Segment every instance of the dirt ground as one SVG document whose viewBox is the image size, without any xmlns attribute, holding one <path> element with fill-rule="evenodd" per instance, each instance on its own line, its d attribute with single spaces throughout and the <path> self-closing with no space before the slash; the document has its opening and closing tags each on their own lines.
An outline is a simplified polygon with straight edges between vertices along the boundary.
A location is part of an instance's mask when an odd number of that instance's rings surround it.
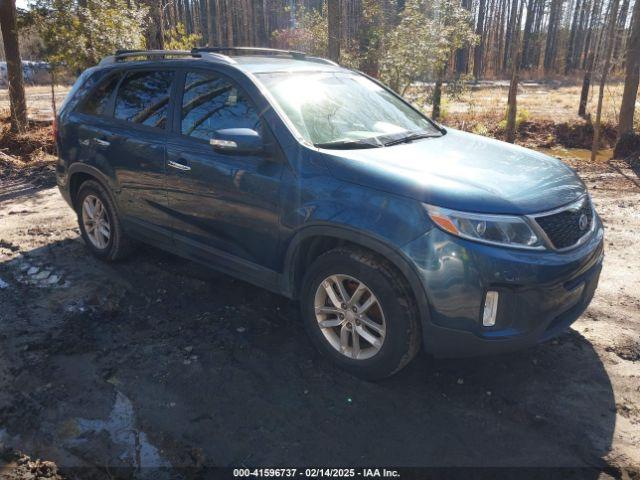
<svg viewBox="0 0 640 480">
<path fill-rule="evenodd" d="M 362 382 L 328 364 L 313 348 L 303 332 L 296 304 L 281 297 L 149 247 L 141 247 L 131 259 L 112 265 L 92 259 L 80 238 L 74 214 L 47 180 L 36 185 L 4 168 L 0 193 L 0 478 L 49 478 L 57 467 L 61 475 L 72 479 L 80 467 L 89 467 L 96 478 L 109 478 L 126 466 L 137 478 L 161 478 L 169 472 L 151 467 L 184 467 L 183 476 L 196 476 L 205 466 L 328 465 L 597 467 L 607 469 L 605 476 L 638 478 L 640 465 L 640 258 L 636 251 L 640 235 L 640 178 L 627 163 L 601 161 L 594 165 L 579 159 L 581 152 L 557 151 L 584 177 L 606 226 L 606 258 L 600 285 L 592 305 L 570 331 L 555 340 L 515 354 L 477 359 L 437 361 L 422 355 L 396 377 L 377 383 Z M 587 471 L 577 470 L 577 478 L 583 478 Z"/>
</svg>

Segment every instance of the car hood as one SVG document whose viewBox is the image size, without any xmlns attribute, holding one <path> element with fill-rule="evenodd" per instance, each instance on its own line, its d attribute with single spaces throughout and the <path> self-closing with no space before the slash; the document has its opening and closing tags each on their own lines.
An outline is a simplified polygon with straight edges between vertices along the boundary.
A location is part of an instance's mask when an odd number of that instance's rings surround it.
<svg viewBox="0 0 640 480">
<path fill-rule="evenodd" d="M 518 146 L 453 129 L 447 129 L 447 134 L 442 137 L 418 140 L 412 143 L 380 148 L 333 151 L 324 150 L 330 172 L 339 179 L 400 195 L 407 196 L 429 204 L 459 210 L 486 213 L 525 214 L 541 212 L 559 207 L 575 200 L 585 193 L 585 186 L 573 170 L 555 158 Z"/>
</svg>

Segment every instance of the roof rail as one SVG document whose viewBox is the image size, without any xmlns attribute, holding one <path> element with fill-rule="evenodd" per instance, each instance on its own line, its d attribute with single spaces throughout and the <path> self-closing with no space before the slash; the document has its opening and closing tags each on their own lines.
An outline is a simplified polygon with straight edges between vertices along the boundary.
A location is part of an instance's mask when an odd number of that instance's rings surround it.
<svg viewBox="0 0 640 480">
<path fill-rule="evenodd" d="M 222 54 L 223 52 L 236 53 L 243 53 L 252 52 L 273 55 L 285 55 L 290 56 L 294 59 L 299 60 L 305 60 L 317 63 L 321 63 L 336 66 L 340 66 L 335 62 L 321 57 L 311 56 L 304 52 L 300 51 L 257 47 L 223 47 L 199 47 L 192 49 L 193 54 L 202 53 Z"/>
<path fill-rule="evenodd" d="M 206 54 L 210 59 L 220 61 L 226 63 L 236 63 L 230 56 L 223 53 L 252 53 L 272 55 L 284 55 L 289 56 L 297 60 L 301 60 L 338 66 L 335 62 L 320 57 L 310 56 L 305 53 L 300 51 L 253 47 L 198 47 L 189 51 L 185 50 L 146 50 L 142 49 L 128 50 L 117 50 L 114 55 L 105 57 L 101 60 L 100 65 L 112 64 L 118 62 L 131 58 L 141 57 L 148 59 L 162 59 L 168 57 L 176 57 L 185 56 L 199 58 Z"/>
<path fill-rule="evenodd" d="M 229 52 L 244 53 L 251 52 L 276 55 L 288 55 L 295 59 L 303 59 L 308 56 L 305 52 L 289 50 L 255 47 L 198 47 L 193 49 L 192 48 L 192 53 L 216 53 Z"/>
<path fill-rule="evenodd" d="M 191 51 L 183 50 L 144 50 L 140 49 L 138 50 L 117 50 L 113 56 L 108 56 L 101 60 L 100 64 L 107 64 L 122 61 L 128 58 L 141 57 L 146 57 L 147 59 L 156 58 L 164 58 L 168 56 L 185 56 L 196 57 L 200 55 Z"/>
</svg>

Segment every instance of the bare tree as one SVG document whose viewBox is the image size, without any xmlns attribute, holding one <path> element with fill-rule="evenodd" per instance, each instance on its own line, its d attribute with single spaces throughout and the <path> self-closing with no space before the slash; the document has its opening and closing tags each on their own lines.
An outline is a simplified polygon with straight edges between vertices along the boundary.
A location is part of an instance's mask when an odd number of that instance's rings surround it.
<svg viewBox="0 0 640 480">
<path fill-rule="evenodd" d="M 631 33 L 627 41 L 626 58 L 625 82 L 619 117 L 618 130 L 618 142 L 623 134 L 632 131 L 635 110 L 635 106 L 640 78 L 640 0 L 636 0 L 633 11 Z"/>
<path fill-rule="evenodd" d="M 595 52 L 590 52 L 588 57 L 586 69 L 583 76 L 583 80 L 581 89 L 581 93 L 579 102 L 578 115 L 582 117 L 586 116 L 586 109 L 587 105 L 590 86 L 592 73 L 594 64 Z"/>
<path fill-rule="evenodd" d="M 574 6 L 573 19 L 572 17 L 570 32 L 567 46 L 566 46 L 565 69 L 565 73 L 571 71 L 575 66 L 575 55 L 577 50 L 576 45 L 578 41 L 579 37 L 580 14 L 583 12 L 586 0 L 576 0 Z"/>
<path fill-rule="evenodd" d="M 164 27 L 164 12 L 162 2 L 161 0 L 145 0 L 144 3 L 149 6 L 149 10 L 150 18 L 147 26 L 146 39 L 148 48 L 152 48 L 162 49 L 164 45 L 165 30 Z"/>
<path fill-rule="evenodd" d="M 527 7 L 527 12 L 523 34 L 523 53 L 521 57 L 522 68 L 529 68 L 531 63 L 530 59 L 532 54 L 532 49 L 531 45 L 532 41 L 536 8 L 537 3 L 536 0 L 528 0 Z"/>
<path fill-rule="evenodd" d="M 482 66 L 483 50 L 485 39 L 485 30 L 484 21 L 486 10 L 486 0 L 479 0 L 478 13 L 476 28 L 476 33 L 479 37 L 479 41 L 474 50 L 474 56 L 473 75 L 476 81 L 481 77 L 483 71 Z"/>
<path fill-rule="evenodd" d="M 607 28 L 607 37 L 605 49 L 604 65 L 600 81 L 598 101 L 596 115 L 596 119 L 594 125 L 594 131 L 591 155 L 591 161 L 595 160 L 599 147 L 600 140 L 601 120 L 602 106 L 605 86 L 611 65 L 611 56 L 615 40 L 615 31 L 617 16 L 619 5 L 619 0 L 612 0 L 611 12 L 609 18 L 609 22 Z"/>
<path fill-rule="evenodd" d="M 441 107 L 442 87 L 445 68 L 446 67 L 438 68 L 433 94 L 433 98 L 432 117 L 435 120 L 439 120 L 441 113 Z"/>
<path fill-rule="evenodd" d="M 15 131 L 21 131 L 25 129 L 27 125 L 27 110 L 25 97 L 22 64 L 18 39 L 18 32 L 16 20 L 16 7 L 15 0 L 0 0 L 0 25 L 7 64 L 7 69 L 9 84 L 9 90 L 11 117 L 11 128 Z"/>
<path fill-rule="evenodd" d="M 224 0 L 224 6 L 227 20 L 226 24 L 227 40 L 227 46 L 235 46 L 234 39 L 234 29 L 233 22 L 234 6 L 234 2 L 228 0 Z"/>
<path fill-rule="evenodd" d="M 515 28 L 513 34 L 513 45 L 512 47 L 513 57 L 511 65 L 511 78 L 508 96 L 507 121 L 506 130 L 506 141 L 514 144 L 516 135 L 517 100 L 517 92 L 519 80 L 519 70 L 521 58 L 521 50 L 520 29 L 522 14 L 522 8 L 521 6 L 518 16 Z"/>
<path fill-rule="evenodd" d="M 559 34 L 561 26 L 563 2 L 562 0 L 552 0 L 551 3 L 549 15 L 548 29 L 543 62 L 545 71 L 548 72 L 554 69 L 556 65 L 556 58 L 559 40 Z"/>
<path fill-rule="evenodd" d="M 327 4 L 328 8 L 328 55 L 330 59 L 338 63 L 340 59 L 341 16 L 340 0 L 328 0 Z"/>
<path fill-rule="evenodd" d="M 210 46 L 214 46 L 216 43 L 216 37 L 215 35 L 217 30 L 214 20 L 217 19 L 218 13 L 215 8 L 214 0 L 208 0 L 206 4 L 207 24 L 208 42 L 206 43 Z"/>
<path fill-rule="evenodd" d="M 470 47 L 466 46 L 462 48 L 457 50 L 455 55 L 455 65 L 456 73 L 457 77 L 467 73 L 469 64 L 469 48 Z M 461 0 L 461 6 L 465 9 L 470 11 L 472 7 L 472 0 Z"/>
<path fill-rule="evenodd" d="M 624 32 L 626 27 L 627 15 L 629 8 L 630 0 L 623 0 L 618 17 L 617 21 L 615 41 L 613 51 L 613 58 L 618 59 L 621 48 L 623 44 Z"/>
<path fill-rule="evenodd" d="M 513 0 L 510 9 L 510 17 L 508 22 L 506 34 L 505 39 L 505 45 L 503 63 L 502 67 L 504 72 L 508 68 L 509 64 L 512 60 L 512 56 L 513 54 L 512 50 L 513 44 L 513 36 L 517 34 L 514 30 L 514 26 L 517 20 L 518 8 L 518 0 Z"/>
</svg>

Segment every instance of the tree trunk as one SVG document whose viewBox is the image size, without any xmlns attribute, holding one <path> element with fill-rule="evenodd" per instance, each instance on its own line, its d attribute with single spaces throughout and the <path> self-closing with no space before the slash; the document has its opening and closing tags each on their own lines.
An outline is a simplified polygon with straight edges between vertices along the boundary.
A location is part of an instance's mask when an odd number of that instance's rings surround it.
<svg viewBox="0 0 640 480">
<path fill-rule="evenodd" d="M 55 68 L 52 63 L 50 66 L 51 92 L 51 104 L 53 115 L 54 121 L 56 121 L 57 115 L 57 107 L 55 95 L 55 84 L 56 80 L 55 75 Z"/>
<path fill-rule="evenodd" d="M 22 64 L 19 47 L 18 36 L 18 31 L 16 23 L 16 9 L 15 0 L 0 0 L 0 26 L 2 34 L 7 66 L 7 71 L 9 83 L 10 110 L 11 112 L 11 129 L 14 131 L 23 131 L 27 126 L 27 109 L 25 97 Z"/>
<path fill-rule="evenodd" d="M 613 51 L 613 58 L 617 59 L 621 48 L 625 30 L 627 17 L 627 13 L 629 8 L 629 0 L 624 0 L 621 7 L 617 22 L 615 41 Z"/>
<path fill-rule="evenodd" d="M 581 9 L 581 4 L 585 2 L 580 0 L 576 0 L 574 5 L 574 9 L 573 16 L 571 24 L 570 33 L 567 46 L 566 45 L 565 66 L 565 74 L 573 70 L 574 66 L 574 55 L 577 38 L 578 27 L 579 21 L 579 16 Z"/>
<path fill-rule="evenodd" d="M 456 72 L 456 76 L 459 77 L 464 74 L 468 72 L 469 53 L 469 49 L 466 45 L 465 47 L 461 48 L 456 51 L 455 68 Z M 467 10 L 471 10 L 472 4 L 471 0 L 461 0 L 461 6 Z"/>
<path fill-rule="evenodd" d="M 508 143 L 515 143 L 516 133 L 517 103 L 517 92 L 519 80 L 519 72 L 521 52 L 520 29 L 522 14 L 522 9 L 521 7 L 513 35 L 513 45 L 512 47 L 513 57 L 511 65 L 511 78 L 508 96 L 507 121 L 505 136 Z"/>
<path fill-rule="evenodd" d="M 203 41 L 208 41 L 208 29 L 209 27 L 207 23 L 207 11 L 206 4 L 207 0 L 197 0 L 197 7 L 198 23 L 200 28 L 200 32 L 203 38 Z"/>
<path fill-rule="evenodd" d="M 214 0 L 206 0 L 207 26 L 207 30 L 208 36 L 207 45 L 211 47 L 216 46 L 215 27 L 215 18 L 220 14 L 215 9 Z"/>
<path fill-rule="evenodd" d="M 589 17 L 589 0 L 583 0 L 580 10 L 578 27 L 576 33 L 576 38 L 571 53 L 571 60 L 570 64 L 572 69 L 578 69 L 580 64 L 583 47 L 585 40 L 585 33 L 587 24 Z"/>
<path fill-rule="evenodd" d="M 541 39 L 542 23 L 544 16 L 545 10 L 546 0 L 538 0 L 536 7 L 536 19 L 534 29 L 533 40 L 532 56 L 530 60 L 530 68 L 536 69 L 540 66 L 541 48 Z"/>
<path fill-rule="evenodd" d="M 559 24 L 561 20 L 562 10 L 562 0 L 552 0 L 550 10 L 548 28 L 543 64 L 545 72 L 548 73 L 554 69 L 555 65 L 557 48 Z"/>
<path fill-rule="evenodd" d="M 624 133 L 632 131 L 635 107 L 640 78 L 640 0 L 636 0 L 634 7 L 632 16 L 631 33 L 627 42 L 625 76 L 625 83 L 620 110 L 618 128 L 618 141 Z"/>
<path fill-rule="evenodd" d="M 595 0 L 587 29 L 586 40 L 585 38 L 584 48 L 582 68 L 587 70 L 589 59 L 589 54 L 590 50 L 595 50 L 597 48 L 591 49 L 591 44 L 594 33 L 596 26 L 597 21 L 600 15 L 600 9 L 601 3 L 599 0 Z"/>
<path fill-rule="evenodd" d="M 476 29 L 476 33 L 479 37 L 479 41 L 474 50 L 474 56 L 473 75 L 476 81 L 482 76 L 482 60 L 483 54 L 484 32 L 484 21 L 486 6 L 486 0 L 479 0 L 478 17 Z"/>
<path fill-rule="evenodd" d="M 184 12 L 183 10 L 183 15 L 185 23 L 186 31 L 189 35 L 194 33 L 194 27 L 192 19 L 191 10 L 189 0 L 185 0 L 183 4 Z"/>
<path fill-rule="evenodd" d="M 227 40 L 227 46 L 231 47 L 234 46 L 234 39 L 233 16 L 234 12 L 233 5 L 233 1 L 225 0 L 225 11 L 227 18 L 226 26 Z"/>
<path fill-rule="evenodd" d="M 328 0 L 328 57 L 335 62 L 339 62 L 340 58 L 340 40 L 341 28 L 340 23 L 341 19 L 340 0 Z"/>
<path fill-rule="evenodd" d="M 432 118 L 437 121 L 441 115 L 441 107 L 442 87 L 444 72 L 447 67 L 443 67 L 438 70 L 437 78 L 435 84 L 433 95 Z"/>
<path fill-rule="evenodd" d="M 145 33 L 147 49 L 162 49 L 164 45 L 164 21 L 161 0 L 146 0 L 144 3 L 149 6 L 149 21 Z"/>
<path fill-rule="evenodd" d="M 493 53 L 494 59 L 493 57 L 494 74 L 500 75 L 502 68 L 502 60 L 505 49 L 505 30 L 504 26 L 508 8 L 508 0 L 499 0 L 499 10 L 498 23 L 496 28 L 497 32 L 495 36 L 495 49 Z"/>
<path fill-rule="evenodd" d="M 518 0 L 512 0 L 509 23 L 507 27 L 507 32 L 505 40 L 505 46 L 503 62 L 503 71 L 506 71 L 512 61 L 513 51 L 512 53 L 513 40 L 513 36 L 520 33 L 514 31 L 514 26 L 517 19 L 518 11 Z"/>
<path fill-rule="evenodd" d="M 582 117 L 586 116 L 586 110 L 588 99 L 590 85 L 592 72 L 594 63 L 594 52 L 591 52 L 587 61 L 587 67 L 584 73 L 580 99 L 579 104 L 578 115 Z"/>
<path fill-rule="evenodd" d="M 528 0 L 527 5 L 527 12 L 522 40 L 523 44 L 523 52 L 521 56 L 521 63 L 520 67 L 525 69 L 529 67 L 530 63 L 529 59 L 530 57 L 530 52 L 531 48 L 530 45 L 532 37 L 533 25 L 535 14 L 534 8 L 536 4 L 535 4 L 534 0 Z M 513 54 L 515 57 L 515 52 Z"/>
<path fill-rule="evenodd" d="M 597 153 L 599 149 L 602 106 L 605 85 L 611 64 L 611 56 L 614 44 L 615 38 L 616 23 L 619 4 L 619 0 L 612 0 L 612 5 L 609 20 L 607 39 L 605 49 L 605 62 L 600 81 L 598 101 L 596 115 L 596 119 L 594 125 L 594 131 L 591 155 L 591 161 L 595 160 Z"/>
<path fill-rule="evenodd" d="M 225 46 L 223 23 L 223 16 L 225 12 L 223 4 L 223 0 L 215 0 L 216 13 L 217 13 L 215 20 L 216 40 L 218 46 Z"/>
</svg>

